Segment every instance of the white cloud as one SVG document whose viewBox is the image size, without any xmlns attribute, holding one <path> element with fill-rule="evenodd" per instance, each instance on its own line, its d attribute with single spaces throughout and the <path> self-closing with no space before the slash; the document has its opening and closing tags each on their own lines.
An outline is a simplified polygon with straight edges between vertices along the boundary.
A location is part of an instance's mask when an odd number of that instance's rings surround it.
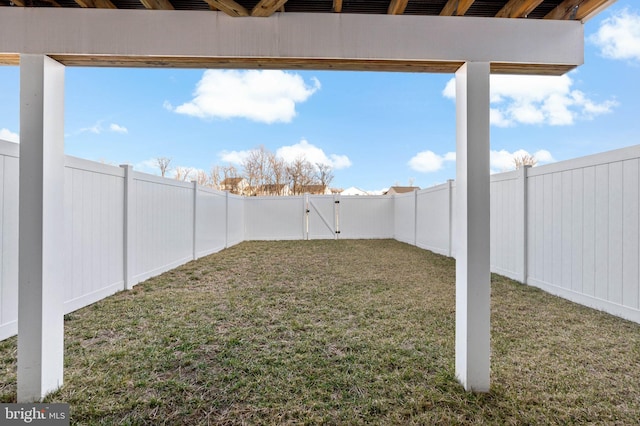
<svg viewBox="0 0 640 426">
<path fill-rule="evenodd" d="M 603 20 L 597 32 L 589 37 L 589 41 L 599 47 L 602 55 L 608 58 L 620 60 L 628 60 L 640 62 L 640 15 L 625 9 Z"/>
<path fill-rule="evenodd" d="M 98 121 L 93 125 L 88 127 L 82 128 L 77 132 L 79 133 L 87 133 L 99 134 L 103 132 L 102 122 Z"/>
<path fill-rule="evenodd" d="M 118 133 L 122 133 L 124 134 L 128 133 L 128 129 L 126 127 L 118 125 L 119 124 L 113 123 L 112 123 L 109 128 L 110 131 Z"/>
<path fill-rule="evenodd" d="M 245 159 L 249 156 L 251 150 L 237 151 L 227 151 L 225 150 L 218 154 L 219 157 L 222 161 L 238 165 L 241 165 Z"/>
<path fill-rule="evenodd" d="M 156 158 L 149 158 L 149 159 L 139 162 L 133 165 L 134 170 L 137 171 L 150 174 L 154 174 L 159 175 L 160 171 L 158 167 Z"/>
<path fill-rule="evenodd" d="M 426 173 L 434 172 L 440 170 L 443 166 L 445 161 L 455 161 L 455 152 L 448 152 L 443 157 L 429 150 L 428 150 L 420 152 L 410 159 L 408 163 L 411 169 L 419 172 Z"/>
<path fill-rule="evenodd" d="M 320 148 L 303 139 L 298 143 L 293 145 L 280 147 L 276 151 L 276 155 L 287 162 L 291 162 L 300 157 L 304 157 L 308 161 L 313 164 L 325 164 L 335 169 L 342 169 L 350 167 L 352 164 L 349 158 L 345 155 L 332 154 L 328 155 Z"/>
<path fill-rule="evenodd" d="M 0 139 L 6 140 L 6 141 L 18 143 L 19 141 L 19 135 L 16 133 L 12 132 L 8 129 L 4 128 L 0 128 Z"/>
<path fill-rule="evenodd" d="M 298 143 L 293 145 L 280 147 L 275 151 L 276 156 L 287 162 L 292 162 L 298 158 L 303 157 L 312 164 L 324 164 L 329 166 L 336 170 L 350 167 L 352 164 L 350 159 L 345 155 L 331 154 L 327 155 L 322 149 L 314 145 L 303 139 Z M 242 165 L 243 161 L 250 155 L 251 150 L 229 151 L 224 150 L 217 155 L 222 161 L 237 165 Z"/>
<path fill-rule="evenodd" d="M 283 71 L 271 70 L 250 70 L 246 71 L 230 70 L 206 70 L 197 85 L 192 100 L 174 108 L 169 102 L 165 101 L 164 107 L 178 113 L 206 119 L 211 118 L 227 119 L 232 118 L 244 118 L 262 123 L 290 122 L 296 114 L 296 104 L 305 101 L 320 88 L 320 82 L 314 78 L 311 85 L 307 85 L 300 75 Z"/>
<path fill-rule="evenodd" d="M 445 98 L 451 99 L 455 100 L 456 96 L 456 82 L 455 78 L 451 78 L 447 83 L 444 88 L 442 94 Z"/>
<path fill-rule="evenodd" d="M 609 113 L 618 103 L 613 100 L 608 100 L 598 103 L 590 99 L 582 92 L 576 89 L 572 89 L 573 81 L 568 75 L 558 76 L 491 75 L 490 102 L 491 102 L 490 117 L 491 124 L 500 127 L 506 127 L 523 124 L 571 125 L 578 119 L 591 119 L 598 115 Z M 455 78 L 448 81 L 442 93 L 444 97 L 455 100 Z"/>
<path fill-rule="evenodd" d="M 427 150 L 416 154 L 408 163 L 411 169 L 419 172 L 426 173 L 435 172 L 443 168 L 445 162 L 456 162 L 456 152 L 449 152 L 444 155 L 438 155 L 431 151 Z M 532 154 L 522 149 L 513 152 L 509 152 L 505 150 L 498 151 L 494 150 L 490 150 L 490 165 L 491 173 L 497 173 L 515 169 L 514 158 Z M 555 161 L 550 152 L 546 150 L 539 150 L 532 155 L 538 160 L 538 164 L 549 163 Z"/>
<path fill-rule="evenodd" d="M 105 130 L 102 124 L 104 120 L 99 120 L 94 124 L 90 126 L 79 129 L 78 131 L 72 134 L 73 135 L 85 133 L 102 134 Z M 128 129 L 126 127 L 119 125 L 115 123 L 111 123 L 107 130 L 111 132 L 124 134 L 128 133 Z"/>
<path fill-rule="evenodd" d="M 505 150 L 498 151 L 494 150 L 490 150 L 490 163 L 491 173 L 496 173 L 514 170 L 515 168 L 514 158 L 518 157 L 529 156 L 531 155 L 527 150 L 520 149 L 513 152 L 509 152 Z M 539 150 L 532 154 L 538 162 L 540 164 L 549 163 L 555 161 L 549 151 L 545 150 Z"/>
</svg>

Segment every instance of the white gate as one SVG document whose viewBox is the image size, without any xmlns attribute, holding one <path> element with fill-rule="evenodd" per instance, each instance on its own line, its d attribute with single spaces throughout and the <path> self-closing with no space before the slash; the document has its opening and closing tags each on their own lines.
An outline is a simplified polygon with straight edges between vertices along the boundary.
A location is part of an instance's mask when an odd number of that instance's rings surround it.
<svg viewBox="0 0 640 426">
<path fill-rule="evenodd" d="M 339 195 L 307 195 L 305 199 L 306 239 L 338 239 L 340 233 L 339 222 L 339 210 L 340 202 Z"/>
</svg>

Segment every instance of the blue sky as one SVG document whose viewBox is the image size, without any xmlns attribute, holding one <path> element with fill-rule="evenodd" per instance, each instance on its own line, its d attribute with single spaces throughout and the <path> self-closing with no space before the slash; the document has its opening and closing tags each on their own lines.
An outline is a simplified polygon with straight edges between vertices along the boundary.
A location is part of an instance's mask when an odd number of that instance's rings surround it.
<svg viewBox="0 0 640 426">
<path fill-rule="evenodd" d="M 455 177 L 455 106 L 451 82 L 454 75 L 428 74 L 331 72 L 318 71 L 288 72 L 68 68 L 66 72 L 65 114 L 65 152 L 70 155 L 114 164 L 131 163 L 136 170 L 158 174 L 153 158 L 170 157 L 172 165 L 209 171 L 212 166 L 239 162 L 246 151 L 261 145 L 287 159 L 304 153 L 311 162 L 322 162 L 334 166 L 334 187 L 348 188 L 354 186 L 375 192 L 395 184 L 428 187 Z M 559 78 L 492 76 L 492 124 L 491 128 L 492 172 L 509 169 L 513 153 L 523 150 L 536 156 L 542 164 L 640 144 L 640 7 L 633 0 L 621 0 L 585 25 L 585 65 Z M 0 139 L 19 140 L 19 67 L 0 67 Z"/>
</svg>

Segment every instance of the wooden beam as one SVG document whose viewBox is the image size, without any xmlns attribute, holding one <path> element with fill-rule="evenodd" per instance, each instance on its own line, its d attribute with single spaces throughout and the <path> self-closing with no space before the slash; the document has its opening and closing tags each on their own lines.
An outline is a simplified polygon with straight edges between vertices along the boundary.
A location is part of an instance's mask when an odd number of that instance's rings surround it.
<svg viewBox="0 0 640 426">
<path fill-rule="evenodd" d="M 19 66 L 20 62 L 20 55 L 18 54 L 0 54 L 0 65 L 4 65 Z"/>
<path fill-rule="evenodd" d="M 333 0 L 333 11 L 337 13 L 341 13 L 342 11 L 343 0 Z"/>
<path fill-rule="evenodd" d="M 162 10 L 174 10 L 174 8 L 172 4 L 171 4 L 169 0 L 140 0 L 140 1 L 147 9 Z"/>
<path fill-rule="evenodd" d="M 565 0 L 545 16 L 544 19 L 567 20 L 587 20 L 594 16 L 601 10 L 609 6 L 615 2 L 615 0 Z"/>
<path fill-rule="evenodd" d="M 215 69 L 276 69 L 299 70 L 335 70 L 352 71 L 357 70 L 395 72 L 455 73 L 464 62 L 454 61 L 404 60 L 399 61 L 374 59 L 370 60 L 340 59 L 278 58 L 247 58 L 215 57 L 153 56 L 138 57 L 134 56 L 94 55 L 51 55 L 52 58 L 67 66 L 90 67 L 172 68 Z M 531 64 L 502 63 L 491 63 L 491 74 L 547 75 L 561 76 L 577 67 L 575 65 Z M 0 55 L 0 65 L 19 65 L 19 55 Z"/>
<path fill-rule="evenodd" d="M 471 6 L 475 0 L 448 0 L 440 13 L 440 16 L 463 16 Z"/>
<path fill-rule="evenodd" d="M 536 19 L 507 19 L 485 18 L 464 19 L 452 17 L 403 15 L 402 19 L 390 19 L 389 15 L 368 15 L 325 13 L 285 13 L 269 20 L 233 19 L 220 13 L 195 13 L 191 11 L 167 11 L 139 10 L 134 14 L 124 9 L 37 8 L 5 7 L 0 14 L 0 53 L 29 52 L 33 54 L 45 54 L 55 58 L 59 55 L 102 56 L 132 56 L 140 60 L 158 58 L 158 67 L 166 60 L 176 63 L 183 58 L 209 58 L 213 62 L 225 58 L 255 62 L 255 67 L 261 67 L 257 58 L 309 60 L 317 59 L 340 59 L 373 66 L 372 60 L 387 60 L 388 66 L 403 70 L 403 61 L 416 66 L 415 61 L 428 60 L 436 65 L 444 63 L 469 61 L 518 64 L 524 70 L 531 65 L 562 66 L 577 66 L 584 62 L 584 27 L 580 22 Z M 425 43 L 424 40 L 452 40 L 465 34 L 465 43 Z M 23 28 L 29 28 L 29 37 L 14 37 L 25 32 Z M 328 61 L 326 67 L 336 67 L 342 64 Z M 171 32 L 166 31 L 169 20 L 173 24 Z"/>
<path fill-rule="evenodd" d="M 112 0 L 93 0 L 96 8 L 109 9 L 117 9 L 117 7 L 110 1 Z"/>
<path fill-rule="evenodd" d="M 260 0 L 258 4 L 254 7 L 251 13 L 251 16 L 258 17 L 269 17 L 279 9 L 284 6 L 287 0 Z"/>
<path fill-rule="evenodd" d="M 509 0 L 505 5 L 496 15 L 496 17 L 509 18 L 521 18 L 525 17 L 541 4 L 543 0 Z"/>
<path fill-rule="evenodd" d="M 84 8 L 97 8 L 114 9 L 118 8 L 109 0 L 74 0 L 77 4 Z"/>
<path fill-rule="evenodd" d="M 221 11 L 232 17 L 245 17 L 250 15 L 247 9 L 233 0 L 205 0 L 211 7 Z"/>
<path fill-rule="evenodd" d="M 408 1 L 409 0 L 391 0 L 391 1 L 388 8 L 388 14 L 393 15 L 403 14 L 406 8 Z"/>
<path fill-rule="evenodd" d="M 25 1 L 23 0 L 12 0 L 11 3 L 13 3 L 14 6 L 25 7 Z"/>
</svg>

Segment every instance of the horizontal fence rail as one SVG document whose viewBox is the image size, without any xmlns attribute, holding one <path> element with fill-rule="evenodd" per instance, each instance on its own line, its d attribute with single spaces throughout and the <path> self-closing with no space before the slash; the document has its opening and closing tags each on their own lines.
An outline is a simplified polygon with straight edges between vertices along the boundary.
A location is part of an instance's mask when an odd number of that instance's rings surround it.
<svg viewBox="0 0 640 426">
<path fill-rule="evenodd" d="M 129 166 L 117 167 L 66 156 L 65 166 L 64 225 L 64 311 L 73 311 L 184 263 L 248 240 L 355 239 L 391 238 L 455 258 L 456 186 L 454 181 L 411 193 L 386 196 L 309 195 L 285 197 L 242 197 L 189 183 L 136 172 Z M 640 323 L 640 145 L 628 148 L 533 168 L 491 175 L 491 267 L 492 271 L 579 303 Z M 17 144 L 0 140 L 0 340 L 17 334 L 19 149 Z"/>
</svg>

